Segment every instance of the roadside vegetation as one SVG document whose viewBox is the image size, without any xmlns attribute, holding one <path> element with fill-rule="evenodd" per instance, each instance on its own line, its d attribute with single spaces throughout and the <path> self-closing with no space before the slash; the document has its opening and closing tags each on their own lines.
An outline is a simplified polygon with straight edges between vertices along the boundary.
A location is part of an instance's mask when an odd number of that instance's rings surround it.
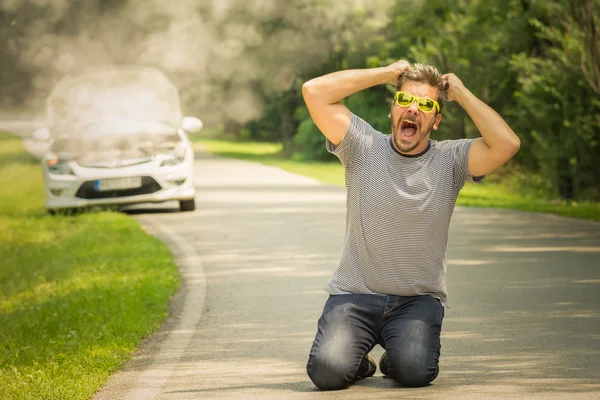
<svg viewBox="0 0 600 400">
<path fill-rule="evenodd" d="M 585 202 L 569 201 L 549 198 L 531 188 L 519 186 L 519 182 L 523 180 L 517 171 L 500 171 L 500 173 L 488 176 L 483 184 L 476 184 L 468 183 L 460 193 L 457 204 L 467 206 L 505 208 L 526 211 L 542 212 L 577 218 L 600 221 L 600 202 L 589 201 Z M 311 177 L 327 184 L 338 185 L 344 185 L 344 174 L 342 165 L 338 162 L 314 161 L 305 161 L 281 157 L 282 144 L 276 143 L 215 139 L 219 134 L 203 134 L 193 140 L 197 149 L 205 149 L 218 156 L 248 160 L 278 167 L 291 172 Z"/>
<path fill-rule="evenodd" d="M 46 214 L 43 202 L 42 179 L 39 163 L 23 150 L 19 140 L 7 134 L 0 133 L 0 258 L 0 399 L 87 399 L 105 383 L 109 375 L 127 361 L 142 339 L 157 328 L 166 315 L 168 301 L 179 285 L 178 273 L 169 251 L 161 242 L 145 233 L 134 219 L 116 212 L 98 212 L 69 216 L 52 217 Z"/>
</svg>

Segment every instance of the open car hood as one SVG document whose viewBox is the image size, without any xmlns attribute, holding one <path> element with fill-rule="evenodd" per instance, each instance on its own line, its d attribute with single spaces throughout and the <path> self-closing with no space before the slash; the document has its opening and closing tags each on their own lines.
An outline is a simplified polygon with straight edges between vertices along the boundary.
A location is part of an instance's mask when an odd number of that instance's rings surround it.
<svg viewBox="0 0 600 400">
<path fill-rule="evenodd" d="M 150 161 L 160 154 L 172 153 L 183 145 L 181 138 L 175 129 L 163 124 L 134 121 L 104 121 L 77 127 L 85 132 L 74 132 L 55 139 L 49 150 L 63 160 L 74 161 L 83 166 L 114 167 L 129 165 Z"/>
</svg>

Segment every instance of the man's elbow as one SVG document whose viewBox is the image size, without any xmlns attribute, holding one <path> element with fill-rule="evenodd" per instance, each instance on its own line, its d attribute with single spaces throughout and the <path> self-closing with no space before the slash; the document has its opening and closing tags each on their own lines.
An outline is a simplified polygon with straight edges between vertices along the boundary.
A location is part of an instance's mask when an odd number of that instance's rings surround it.
<svg viewBox="0 0 600 400">
<path fill-rule="evenodd" d="M 506 163 L 515 156 L 518 152 L 521 144 L 520 140 L 517 136 L 513 134 L 510 138 L 506 138 L 502 143 L 498 143 L 494 149 L 490 147 L 491 153 L 489 154 L 494 154 L 494 158 L 498 160 L 502 160 L 502 164 Z"/>
<path fill-rule="evenodd" d="M 513 133 L 512 137 L 509 143 L 508 144 L 508 151 L 510 154 L 511 159 L 513 157 L 517 154 L 520 149 L 521 143 L 520 139 Z"/>
<path fill-rule="evenodd" d="M 306 102 L 310 101 L 310 100 L 314 95 L 314 82 L 311 81 L 313 80 L 309 80 L 302 85 L 302 95 L 305 101 Z"/>
</svg>

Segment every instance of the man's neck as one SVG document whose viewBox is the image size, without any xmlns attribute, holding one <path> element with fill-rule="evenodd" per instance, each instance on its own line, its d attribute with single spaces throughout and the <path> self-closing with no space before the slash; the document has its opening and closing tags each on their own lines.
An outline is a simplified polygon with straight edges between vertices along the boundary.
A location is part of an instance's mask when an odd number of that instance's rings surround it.
<svg viewBox="0 0 600 400">
<path fill-rule="evenodd" d="M 390 143 L 392 147 L 393 150 L 400 155 L 404 157 L 411 158 L 422 156 L 424 154 L 428 151 L 431 145 L 429 138 L 429 136 L 423 144 L 414 149 L 409 152 L 402 152 L 398 150 L 392 137 L 390 135 Z"/>
</svg>

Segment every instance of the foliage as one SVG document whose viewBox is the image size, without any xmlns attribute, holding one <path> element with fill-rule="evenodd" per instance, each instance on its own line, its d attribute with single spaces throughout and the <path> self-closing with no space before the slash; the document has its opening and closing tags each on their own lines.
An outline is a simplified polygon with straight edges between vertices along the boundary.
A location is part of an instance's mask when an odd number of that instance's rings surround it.
<svg viewBox="0 0 600 400">
<path fill-rule="evenodd" d="M 308 118 L 303 120 L 299 125 L 294 140 L 295 147 L 297 152 L 297 159 L 304 161 L 315 161 L 332 160 L 331 155 L 327 150 L 325 144 L 325 140 L 315 123 L 310 119 Z"/>
<path fill-rule="evenodd" d="M 508 114 L 514 117 L 517 125 L 523 133 L 524 152 L 530 159 L 524 162 L 547 181 L 550 194 L 565 199 L 600 199 L 600 165 L 597 158 L 600 153 L 600 97 L 589 74 L 594 69 L 586 63 L 592 56 L 586 40 L 586 34 L 566 5 L 554 1 L 548 11 L 548 19 L 561 22 L 556 24 L 548 24 L 539 19 L 530 20 L 539 37 L 545 44 L 538 55 L 517 54 L 512 57 L 512 69 L 518 73 L 519 90 L 515 92 L 514 106 L 508 110 Z M 600 52 L 600 37 L 594 45 Z M 600 11 L 600 1 L 595 1 L 596 9 Z M 587 4 L 591 5 L 593 1 L 582 1 Z M 596 59 L 600 64 L 600 53 Z"/>
<path fill-rule="evenodd" d="M 362 65 L 352 65 L 361 68 L 386 65 L 400 58 L 438 66 L 442 73 L 455 72 L 468 88 L 502 115 L 522 140 L 522 148 L 514 163 L 526 172 L 515 175 L 520 184 L 545 197 L 571 200 L 600 199 L 600 107 L 600 0 L 559 0 L 545 3 L 527 0 L 498 1 L 460 0 L 450 3 L 440 0 L 395 4 L 386 23 L 377 34 L 360 42 L 369 44 Z M 383 132 L 389 131 L 389 123 L 385 118 L 389 99 L 384 88 L 376 87 L 351 96 L 345 102 L 349 108 Z M 466 113 L 455 104 L 447 104 L 442 124 L 434 136 L 439 139 L 480 136 Z M 304 159 L 323 159 L 320 142 L 308 136 L 317 132 L 313 125 L 302 121 L 297 131 L 297 149 Z M 356 62 L 356 51 L 346 48 L 338 65 L 348 67 L 347 59 Z"/>
</svg>

